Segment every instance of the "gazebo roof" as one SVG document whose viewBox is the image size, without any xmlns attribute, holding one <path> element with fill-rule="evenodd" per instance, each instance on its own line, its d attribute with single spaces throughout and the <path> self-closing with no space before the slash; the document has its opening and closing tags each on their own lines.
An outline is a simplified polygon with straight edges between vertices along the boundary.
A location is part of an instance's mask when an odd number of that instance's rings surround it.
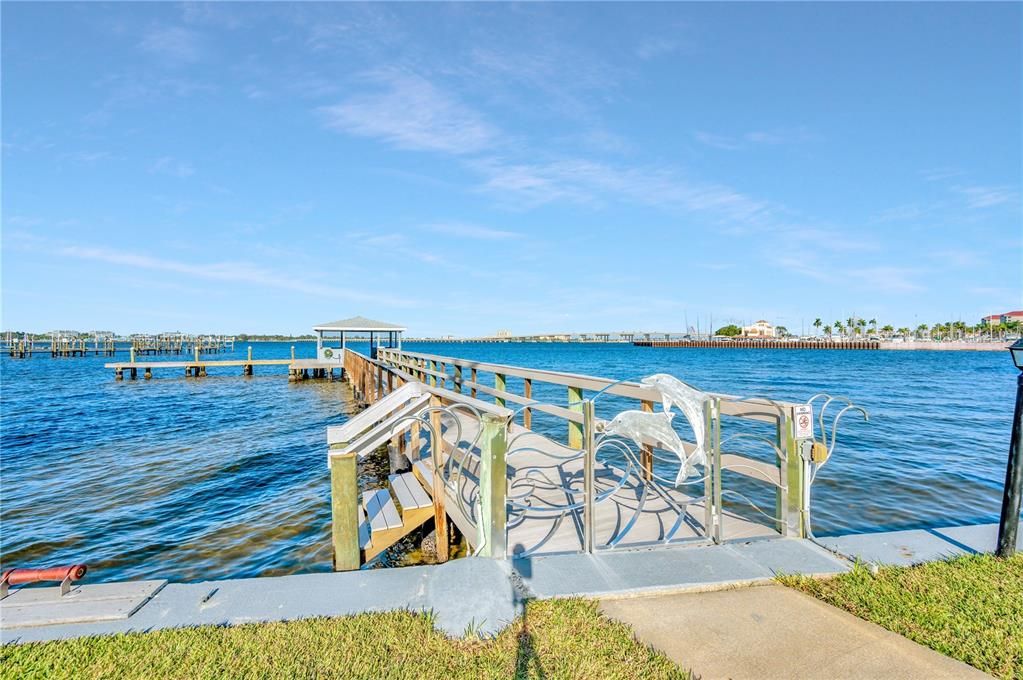
<svg viewBox="0 0 1023 680">
<path fill-rule="evenodd" d="M 408 329 L 397 325 L 374 320 L 359 316 L 315 325 L 313 331 L 336 331 L 359 332 L 403 332 Z"/>
</svg>

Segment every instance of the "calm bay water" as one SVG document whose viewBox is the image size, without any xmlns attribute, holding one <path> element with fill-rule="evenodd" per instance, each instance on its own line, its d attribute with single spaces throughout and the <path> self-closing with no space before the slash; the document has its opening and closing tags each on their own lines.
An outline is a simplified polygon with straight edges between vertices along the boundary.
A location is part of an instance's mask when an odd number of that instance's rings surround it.
<svg viewBox="0 0 1023 680">
<path fill-rule="evenodd" d="M 115 382 L 104 357 L 16 360 L 4 356 L 0 365 L 0 555 L 5 566 L 87 561 L 96 580 L 160 577 L 180 581 L 330 570 L 329 481 L 325 455 L 325 427 L 345 420 L 351 408 L 349 389 L 339 382 L 311 381 L 289 385 L 284 367 L 257 367 L 255 377 L 242 378 L 240 368 L 211 370 L 208 379 L 185 379 L 180 371 L 157 371 L 153 380 Z M 851 415 L 843 421 L 835 458 L 822 470 L 814 487 L 814 525 L 818 534 L 997 521 L 1017 371 L 1004 352 L 932 352 L 663 349 L 623 345 L 439 344 L 411 344 L 410 350 L 623 379 L 666 371 L 704 390 L 802 401 L 820 391 L 847 396 L 870 411 L 869 424 Z M 253 343 L 254 358 L 287 358 L 292 343 Z M 314 344 L 295 342 L 298 357 L 313 357 Z M 244 358 L 245 344 L 235 352 L 212 358 Z"/>
</svg>

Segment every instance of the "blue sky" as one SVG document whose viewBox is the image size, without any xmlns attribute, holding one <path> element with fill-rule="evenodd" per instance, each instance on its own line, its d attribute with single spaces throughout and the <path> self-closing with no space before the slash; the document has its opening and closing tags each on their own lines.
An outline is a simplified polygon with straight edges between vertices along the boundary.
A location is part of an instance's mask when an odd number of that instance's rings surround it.
<svg viewBox="0 0 1023 680">
<path fill-rule="evenodd" d="M 766 318 L 794 329 L 855 314 L 900 326 L 1023 308 L 1021 4 L 1011 4 L 412 4 L 19 4 L 2 4 L 3 326 L 8 329 L 97 328 L 130 331 L 303 332 L 317 322 L 358 314 L 407 324 L 413 334 L 456 335 L 637 329 L 661 330 Z"/>
</svg>

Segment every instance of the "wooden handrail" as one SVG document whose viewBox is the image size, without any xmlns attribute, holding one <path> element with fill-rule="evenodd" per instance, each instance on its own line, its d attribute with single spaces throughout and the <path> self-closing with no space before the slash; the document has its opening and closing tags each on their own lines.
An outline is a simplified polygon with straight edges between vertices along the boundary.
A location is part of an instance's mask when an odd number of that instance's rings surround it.
<svg viewBox="0 0 1023 680">
<path fill-rule="evenodd" d="M 599 391 L 606 390 L 607 394 L 633 399 L 643 402 L 658 402 L 662 399 L 659 392 L 634 382 L 621 382 L 599 377 L 540 369 L 534 369 L 421 353 L 384 349 L 380 349 L 384 357 L 392 357 L 400 365 L 406 366 L 413 360 L 434 361 L 461 368 L 469 368 L 475 377 L 477 370 L 504 376 L 511 376 L 530 381 L 530 388 L 534 381 L 589 391 Z M 769 422 L 776 422 L 785 417 L 787 411 L 798 404 L 790 402 L 768 400 L 759 398 L 743 399 L 734 395 L 707 393 L 713 397 L 721 398 L 721 414 Z M 464 385 L 498 398 L 525 405 L 523 397 L 507 391 L 483 386 L 474 376 L 472 381 L 459 381 Z M 418 372 L 441 378 L 441 372 L 417 367 Z M 443 378 L 452 379 L 445 372 Z"/>
</svg>

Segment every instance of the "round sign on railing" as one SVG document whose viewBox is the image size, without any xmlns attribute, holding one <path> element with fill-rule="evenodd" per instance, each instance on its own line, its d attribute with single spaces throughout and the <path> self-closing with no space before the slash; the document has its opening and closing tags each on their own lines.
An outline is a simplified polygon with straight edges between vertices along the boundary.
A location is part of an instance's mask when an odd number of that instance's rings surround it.
<svg viewBox="0 0 1023 680">
<path fill-rule="evenodd" d="M 333 354 L 333 353 L 332 349 L 328 348 L 324 350 L 324 357 L 328 359 L 332 358 Z"/>
</svg>

